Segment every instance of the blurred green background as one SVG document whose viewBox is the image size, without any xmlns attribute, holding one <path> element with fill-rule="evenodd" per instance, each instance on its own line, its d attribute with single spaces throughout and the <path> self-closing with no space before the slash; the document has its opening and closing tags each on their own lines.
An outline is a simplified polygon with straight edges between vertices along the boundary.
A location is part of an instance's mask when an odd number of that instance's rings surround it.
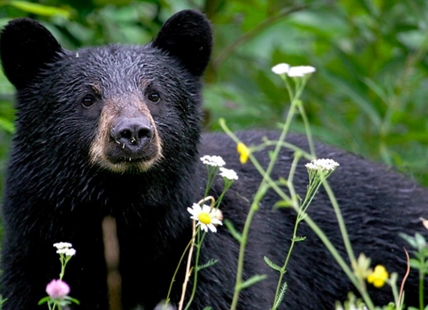
<svg viewBox="0 0 428 310">
<path fill-rule="evenodd" d="M 192 8 L 205 12 L 212 22 L 215 33 L 215 46 L 211 64 L 205 75 L 206 130 L 219 130 L 218 117 L 224 117 L 233 130 L 258 127 L 278 127 L 289 107 L 286 90 L 281 79 L 270 71 L 273 65 L 284 62 L 294 65 L 313 65 L 318 70 L 311 78 L 302 98 L 315 135 L 320 140 L 394 167 L 428 186 L 428 124 L 426 106 L 428 95 L 428 64 L 426 55 L 428 47 L 428 0 L 315 0 L 311 1 L 265 0 L 166 0 L 162 1 L 98 0 L 43 0 L 34 2 L 0 1 L 0 27 L 13 18 L 27 16 L 37 19 L 49 28 L 62 45 L 69 49 L 111 43 L 144 44 L 153 39 L 165 20 L 180 9 Z M 0 182 L 4 175 L 4 168 L 13 128 L 13 88 L 0 72 Z M 297 118 L 292 131 L 303 132 L 302 122 Z"/>
</svg>

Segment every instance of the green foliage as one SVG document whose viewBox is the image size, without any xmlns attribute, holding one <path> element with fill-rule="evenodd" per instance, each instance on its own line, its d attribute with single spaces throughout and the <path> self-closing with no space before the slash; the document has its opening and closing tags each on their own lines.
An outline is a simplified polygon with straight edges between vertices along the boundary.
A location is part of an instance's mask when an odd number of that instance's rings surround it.
<svg viewBox="0 0 428 310">
<path fill-rule="evenodd" d="M 200 265 L 197 266 L 197 270 L 200 271 L 203 269 L 210 267 L 216 264 L 219 261 L 216 259 L 210 259 L 207 263 Z"/>
<path fill-rule="evenodd" d="M 424 309 L 426 310 L 428 309 L 428 305 L 424 308 L 425 301 L 424 298 L 424 281 L 425 277 L 428 273 L 428 250 L 426 241 L 424 237 L 420 234 L 416 233 L 414 237 L 413 237 L 403 233 L 399 235 L 406 240 L 414 250 L 414 258 L 410 258 L 410 266 L 418 270 L 419 272 L 419 279 L 420 285 L 419 296 L 419 300 L 420 310 Z"/>
<path fill-rule="evenodd" d="M 281 269 L 281 267 L 272 262 L 267 256 L 264 256 L 264 260 L 269 267 L 277 271 L 280 271 Z"/>
<path fill-rule="evenodd" d="M 267 276 L 265 275 L 253 275 L 247 280 L 243 282 L 239 285 L 239 290 L 244 290 L 244 289 L 249 287 L 257 283 L 266 279 L 267 279 Z"/>
<path fill-rule="evenodd" d="M 61 16 L 68 19 L 71 15 L 70 10 L 63 9 L 45 5 L 34 3 L 23 1 L 9 1 L 11 2 L 7 2 L 7 4 L 18 9 L 23 11 L 27 13 L 34 14 L 42 16 L 49 16 L 47 17 L 56 16 Z"/>
<path fill-rule="evenodd" d="M 0 310 L 2 309 L 4 304 L 7 302 L 7 298 L 2 298 L 4 297 L 0 295 Z"/>
<path fill-rule="evenodd" d="M 365 305 L 362 301 L 361 299 L 357 299 L 353 293 L 349 293 L 348 296 L 348 300 L 344 302 L 343 306 L 340 302 L 336 302 L 335 309 L 338 310 L 362 310 L 367 309 Z M 390 309 L 393 310 L 394 308 Z"/>
</svg>

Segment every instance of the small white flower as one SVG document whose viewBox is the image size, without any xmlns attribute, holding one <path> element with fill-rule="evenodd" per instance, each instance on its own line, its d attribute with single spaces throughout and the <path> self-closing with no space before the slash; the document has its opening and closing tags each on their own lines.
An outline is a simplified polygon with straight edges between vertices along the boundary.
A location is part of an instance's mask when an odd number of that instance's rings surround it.
<svg viewBox="0 0 428 310">
<path fill-rule="evenodd" d="M 214 156 L 206 155 L 200 158 L 200 160 L 206 165 L 218 167 L 221 167 L 225 165 L 225 163 L 221 156 Z"/>
<path fill-rule="evenodd" d="M 295 67 L 290 67 L 287 73 L 288 76 L 291 77 L 302 77 L 305 75 L 315 72 L 316 70 L 314 67 L 310 66 L 293 66 Z"/>
<path fill-rule="evenodd" d="M 238 180 L 238 176 L 234 170 L 231 169 L 227 169 L 222 167 L 220 169 L 220 176 L 229 180 Z"/>
<path fill-rule="evenodd" d="M 308 170 L 319 170 L 330 171 L 334 171 L 339 165 L 338 163 L 331 159 L 317 159 L 313 160 L 309 163 L 304 166 L 306 166 Z"/>
<path fill-rule="evenodd" d="M 198 204 L 194 203 L 192 208 L 187 208 L 187 211 L 192 215 L 191 219 L 198 221 L 196 226 L 201 225 L 201 229 L 207 232 L 209 228 L 213 232 L 217 231 L 215 225 L 222 225 L 222 221 L 218 219 L 218 213 L 216 209 L 213 209 L 209 206 L 204 204 L 202 207 Z"/>
<path fill-rule="evenodd" d="M 64 249 L 59 249 L 55 252 L 58 254 L 64 254 L 66 256 L 74 256 L 76 252 L 76 250 L 72 248 L 66 249 L 68 248 L 62 248 Z"/>
<path fill-rule="evenodd" d="M 285 63 L 281 63 L 276 65 L 275 66 L 271 68 L 272 72 L 279 75 L 284 74 L 288 72 L 291 66 Z"/>
<path fill-rule="evenodd" d="M 64 249 L 71 248 L 72 246 L 72 244 L 67 242 L 58 242 L 60 243 L 55 243 L 52 245 L 58 249 Z"/>
<path fill-rule="evenodd" d="M 76 250 L 72 248 L 68 249 L 68 251 L 64 254 L 67 256 L 74 256 L 76 254 Z"/>
<path fill-rule="evenodd" d="M 65 248 L 61 248 L 63 249 L 59 249 L 55 252 L 58 254 L 64 254 L 69 250 Z"/>
</svg>

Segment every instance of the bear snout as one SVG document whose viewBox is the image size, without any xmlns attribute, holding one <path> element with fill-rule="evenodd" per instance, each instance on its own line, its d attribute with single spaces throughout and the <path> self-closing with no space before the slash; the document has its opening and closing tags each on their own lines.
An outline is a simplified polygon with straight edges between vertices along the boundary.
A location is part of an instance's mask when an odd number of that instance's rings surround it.
<svg viewBox="0 0 428 310">
<path fill-rule="evenodd" d="M 142 115 L 136 118 L 122 117 L 112 124 L 109 131 L 109 141 L 106 147 L 106 153 L 107 159 L 113 163 L 121 163 L 119 162 L 133 163 L 151 160 L 158 155 L 159 150 L 159 146 L 157 142 L 157 137 L 155 129 L 148 117 Z"/>
<path fill-rule="evenodd" d="M 129 118 L 123 119 L 115 126 L 111 129 L 110 134 L 113 141 L 119 145 L 122 149 L 126 149 L 131 152 L 139 152 L 147 146 L 151 141 L 154 135 L 154 129 L 147 118 L 142 117 L 140 118 Z"/>
<path fill-rule="evenodd" d="M 134 117 L 123 115 L 127 113 L 116 113 L 117 106 L 113 105 L 109 105 L 102 113 L 99 123 L 98 133 L 91 145 L 89 154 L 92 163 L 105 168 L 109 170 L 121 173 L 131 172 L 135 173 L 147 171 L 151 167 L 162 159 L 162 143 L 156 128 L 155 122 L 148 111 L 143 111 L 140 113 L 134 113 Z"/>
</svg>

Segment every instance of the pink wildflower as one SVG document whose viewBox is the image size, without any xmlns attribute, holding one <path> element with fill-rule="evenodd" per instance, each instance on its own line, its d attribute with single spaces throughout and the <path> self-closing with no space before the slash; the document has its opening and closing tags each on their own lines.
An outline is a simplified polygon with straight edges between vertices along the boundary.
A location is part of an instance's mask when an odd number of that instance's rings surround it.
<svg viewBox="0 0 428 310">
<path fill-rule="evenodd" d="M 47 294 L 53 299 L 63 299 L 68 295 L 70 291 L 70 286 L 69 288 L 68 284 L 61 280 L 53 280 L 47 285 L 46 290 Z"/>
</svg>

